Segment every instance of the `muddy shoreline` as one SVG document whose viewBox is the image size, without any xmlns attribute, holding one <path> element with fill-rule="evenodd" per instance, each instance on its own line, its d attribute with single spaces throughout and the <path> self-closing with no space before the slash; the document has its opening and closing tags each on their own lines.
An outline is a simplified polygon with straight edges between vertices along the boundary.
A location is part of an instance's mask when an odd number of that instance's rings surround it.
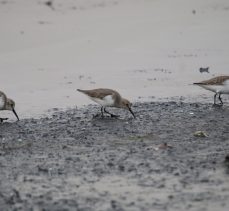
<svg viewBox="0 0 229 211">
<path fill-rule="evenodd" d="M 98 106 L 90 105 L 84 108 L 67 110 L 63 112 L 57 112 L 50 117 L 39 119 L 26 119 L 16 122 L 0 124 L 0 210 L 117 210 L 229 210 L 229 167 L 224 161 L 226 156 L 229 152 L 229 109 L 227 104 L 221 108 L 216 108 L 209 104 L 167 102 L 167 103 L 152 102 L 150 103 L 137 103 L 132 107 L 138 117 L 134 120 L 127 111 L 112 109 L 113 113 L 120 114 L 120 119 L 110 118 L 92 118 L 99 110 Z M 193 135 L 197 131 L 203 131 L 207 137 L 197 137 Z M 164 149 L 157 147 L 166 142 L 171 147 Z"/>
</svg>

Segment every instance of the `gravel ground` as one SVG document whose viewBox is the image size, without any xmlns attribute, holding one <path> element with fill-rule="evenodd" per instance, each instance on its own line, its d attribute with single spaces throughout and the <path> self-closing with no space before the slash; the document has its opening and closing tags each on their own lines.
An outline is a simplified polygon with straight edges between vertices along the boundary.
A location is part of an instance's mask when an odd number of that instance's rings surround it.
<svg viewBox="0 0 229 211">
<path fill-rule="evenodd" d="M 138 117 L 134 120 L 128 111 L 113 109 L 109 111 L 121 114 L 121 118 L 92 118 L 99 111 L 99 107 L 91 105 L 83 108 L 64 111 L 58 111 L 50 117 L 39 119 L 25 119 L 18 122 L 5 122 L 0 125 L 0 210 L 78 210 L 82 211 L 117 210 L 143 210 L 202 210 L 229 210 L 229 165 L 224 159 L 229 153 L 229 105 L 220 108 L 207 104 L 174 102 L 162 103 L 154 102 L 152 103 L 137 103 L 132 107 Z M 203 131 L 194 136 L 195 131 Z"/>
</svg>

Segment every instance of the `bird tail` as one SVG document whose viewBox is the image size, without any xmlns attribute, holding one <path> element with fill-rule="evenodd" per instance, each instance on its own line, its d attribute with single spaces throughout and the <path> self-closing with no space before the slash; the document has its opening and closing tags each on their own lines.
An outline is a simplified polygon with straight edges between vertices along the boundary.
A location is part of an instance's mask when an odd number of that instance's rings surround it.
<svg viewBox="0 0 229 211">
<path fill-rule="evenodd" d="M 87 94 L 89 92 L 86 90 L 78 89 L 76 90 L 84 94 Z"/>
<path fill-rule="evenodd" d="M 197 82 L 192 84 L 196 85 L 203 85 L 203 83 L 199 82 Z"/>
<path fill-rule="evenodd" d="M 77 91 L 82 92 L 84 92 L 84 90 L 78 89 L 77 90 Z"/>
</svg>

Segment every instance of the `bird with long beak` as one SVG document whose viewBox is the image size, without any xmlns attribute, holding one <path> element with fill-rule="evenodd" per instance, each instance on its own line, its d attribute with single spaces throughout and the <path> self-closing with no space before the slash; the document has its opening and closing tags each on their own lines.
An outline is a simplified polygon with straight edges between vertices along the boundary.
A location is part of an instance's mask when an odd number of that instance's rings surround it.
<svg viewBox="0 0 229 211">
<path fill-rule="evenodd" d="M 131 107 L 132 104 L 126 99 L 121 97 L 121 96 L 117 91 L 110 89 L 102 88 L 98 88 L 100 89 L 86 90 L 77 89 L 77 91 L 81 92 L 86 95 L 92 100 L 97 103 L 101 105 L 101 114 L 103 118 L 104 114 L 105 113 L 106 113 L 110 115 L 112 117 L 118 117 L 118 115 L 115 115 L 111 113 L 106 110 L 106 107 L 114 107 L 126 109 L 130 111 L 134 118 L 135 118 L 135 115 L 132 110 Z"/>
<path fill-rule="evenodd" d="M 13 112 L 18 120 L 19 122 L 19 118 L 15 110 L 15 103 L 12 99 L 8 98 L 7 97 L 4 93 L 0 91 L 0 110 L 9 110 Z M 4 122 L 2 121 L 9 119 L 7 118 L 0 118 L 0 122 Z"/>
</svg>

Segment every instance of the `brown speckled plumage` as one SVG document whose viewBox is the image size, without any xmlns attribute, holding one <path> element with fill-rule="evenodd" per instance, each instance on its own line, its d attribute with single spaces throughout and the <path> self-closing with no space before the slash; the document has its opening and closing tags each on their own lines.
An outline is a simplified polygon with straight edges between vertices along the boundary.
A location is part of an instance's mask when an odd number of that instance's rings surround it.
<svg viewBox="0 0 229 211">
<path fill-rule="evenodd" d="M 223 85 L 223 83 L 227 80 L 229 80 L 229 76 L 220 76 L 212 78 L 211 79 L 196 83 L 193 84 L 200 85 Z"/>
<path fill-rule="evenodd" d="M 89 96 L 89 97 L 102 99 L 108 95 L 111 95 L 113 99 L 116 99 L 120 101 L 121 97 L 119 93 L 117 91 L 110 89 L 98 88 L 100 89 L 86 90 L 82 90 L 78 89 L 78 91 L 79 91 Z"/>
<path fill-rule="evenodd" d="M 19 121 L 19 118 L 15 110 L 15 103 L 12 99 L 8 98 L 7 97 L 1 90 L 0 93 L 0 110 L 9 110 L 13 112 Z M 0 122 L 4 122 L 2 121 L 9 119 L 7 118 L 0 118 Z"/>
<path fill-rule="evenodd" d="M 211 91 L 215 93 L 214 98 L 214 105 L 218 105 L 222 106 L 223 104 L 223 102 L 221 96 L 223 94 L 229 94 L 229 76 L 220 76 L 212 78 L 211 79 L 196 83 L 194 83 L 194 84 L 199 86 L 207 90 Z M 216 103 L 217 97 L 218 95 L 218 99 L 220 102 L 220 104 L 218 104 Z"/>
<path fill-rule="evenodd" d="M 97 89 L 89 90 L 85 90 L 77 89 L 77 91 L 81 92 L 88 96 L 89 97 L 94 101 L 98 103 L 102 106 L 101 109 L 101 113 L 103 117 L 103 112 L 110 114 L 113 118 L 114 117 L 118 115 L 114 115 L 106 111 L 106 106 L 110 107 L 114 107 L 128 109 L 135 118 L 135 116 L 131 108 L 131 103 L 126 99 L 121 97 L 121 95 L 116 91 L 111 89 L 103 88 L 99 88 Z M 106 99 L 107 97 L 111 97 L 112 100 L 107 104 L 106 103 L 107 99 Z"/>
</svg>

